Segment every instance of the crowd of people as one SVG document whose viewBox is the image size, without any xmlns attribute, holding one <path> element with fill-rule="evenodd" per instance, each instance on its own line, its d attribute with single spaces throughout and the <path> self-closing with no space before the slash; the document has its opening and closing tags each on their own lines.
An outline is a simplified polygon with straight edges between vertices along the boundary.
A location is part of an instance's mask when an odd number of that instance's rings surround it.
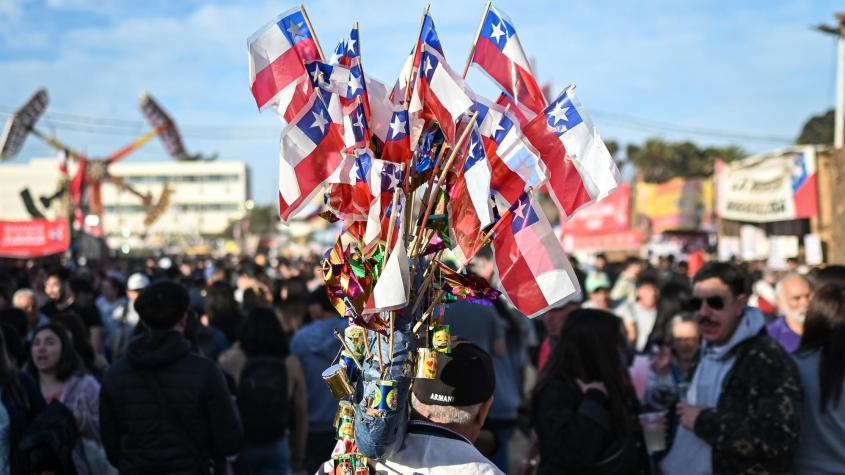
<svg viewBox="0 0 845 475">
<path fill-rule="evenodd" d="M 685 263 L 662 257 L 655 265 L 635 258 L 613 263 L 600 254 L 588 265 L 574 264 L 583 291 L 530 321 L 500 297 L 489 306 L 460 301 L 450 304 L 442 318 L 456 338 L 451 355 L 438 355 L 440 370 L 434 380 L 415 383 L 410 399 L 412 419 L 400 452 L 370 467 L 373 473 L 676 474 L 800 473 L 845 473 L 845 267 L 805 268 L 792 261 L 790 270 L 775 272 L 735 262 Z M 331 334 L 348 326 L 327 299 L 317 259 L 171 258 L 109 261 L 83 266 L 71 262 L 7 260 L 0 264 L 0 474 L 214 473 L 255 474 L 332 473 L 325 463 L 337 442 L 334 421 L 338 404 L 321 376 L 340 354 L 340 343 Z M 482 249 L 473 261 L 471 271 L 493 282 L 496 278 L 491 252 Z M 512 444 L 517 435 L 528 443 Z"/>
</svg>

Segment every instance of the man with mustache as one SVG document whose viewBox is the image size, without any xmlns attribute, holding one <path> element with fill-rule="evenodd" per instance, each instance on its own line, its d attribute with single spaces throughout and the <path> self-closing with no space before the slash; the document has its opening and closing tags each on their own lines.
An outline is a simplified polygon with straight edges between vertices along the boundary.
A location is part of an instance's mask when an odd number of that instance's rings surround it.
<svg viewBox="0 0 845 475">
<path fill-rule="evenodd" d="M 782 316 L 768 325 L 767 330 L 769 335 L 784 347 L 788 352 L 792 353 L 798 348 L 803 332 L 804 320 L 812 291 L 809 281 L 803 276 L 799 274 L 787 274 L 777 283 L 776 292 L 778 307 Z"/>
<path fill-rule="evenodd" d="M 797 443 L 799 422 L 798 413 L 803 398 L 796 366 L 783 348 L 765 332 L 765 317 L 755 308 L 747 307 L 748 291 L 746 276 L 738 267 L 727 263 L 711 262 L 702 267 L 693 279 L 693 297 L 689 304 L 695 312 L 703 339 L 700 362 L 696 369 L 684 403 L 677 406 L 681 426 L 675 436 L 673 445 L 661 464 L 665 474 L 701 475 L 706 474 L 776 474 L 792 472 L 792 460 Z"/>
</svg>

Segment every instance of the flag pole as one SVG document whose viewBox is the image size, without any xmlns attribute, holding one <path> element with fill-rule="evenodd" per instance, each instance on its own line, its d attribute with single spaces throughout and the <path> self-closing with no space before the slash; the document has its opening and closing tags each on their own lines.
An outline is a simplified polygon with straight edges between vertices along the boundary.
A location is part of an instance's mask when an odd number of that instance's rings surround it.
<svg viewBox="0 0 845 475">
<path fill-rule="evenodd" d="M 508 209 L 493 226 L 488 232 L 484 234 L 480 241 L 473 249 L 472 253 L 464 258 L 464 260 L 457 270 L 458 273 L 462 272 L 469 262 L 477 253 L 477 252 L 493 238 L 495 233 L 501 228 L 502 224 L 509 215 L 513 213 L 510 207 Z M 442 297 L 445 291 L 439 290 L 431 303 L 421 317 L 421 319 L 414 325 L 413 330 L 414 333 L 418 332 L 420 328 L 429 317 L 434 308 Z M 524 192 L 529 195 L 533 192 L 533 187 L 528 187 Z"/>
<path fill-rule="evenodd" d="M 411 66 L 406 84 L 406 89 L 404 103 L 406 107 L 410 100 L 411 86 L 411 82 L 413 78 L 414 63 L 419 52 L 420 41 L 425 21 L 430 9 L 430 4 L 427 4 L 424 10 L 422 18 L 420 22 L 419 30 L 415 44 L 413 53 Z"/>
<path fill-rule="evenodd" d="M 472 129 L 478 117 L 477 110 L 470 119 L 467 126 L 459 138 L 455 146 L 451 151 L 446 163 L 443 167 L 437 181 L 438 189 L 445 178 L 454 161 L 457 156 L 459 151 Z M 417 231 L 414 245 L 412 255 L 417 255 L 422 239 L 423 233 L 428 220 L 429 215 L 439 193 L 435 192 L 429 196 L 429 200 L 426 207 L 422 222 Z"/>
<path fill-rule="evenodd" d="M 489 0 L 487 2 L 476 32 L 473 42 L 472 47 L 467 60 L 462 76 L 463 79 L 465 79 L 472 62 L 472 59 L 476 50 L 478 39 L 482 30 L 484 22 L 490 9 L 493 3 Z"/>
<path fill-rule="evenodd" d="M 385 250 L 385 254 L 382 261 L 381 270 L 383 272 L 391 252 L 391 242 L 395 224 L 396 210 L 400 188 L 396 187 L 394 190 L 391 205 L 391 212 L 386 239 Z"/>
<path fill-rule="evenodd" d="M 358 66 L 361 72 L 361 75 L 363 91 L 362 96 L 366 93 L 367 101 L 362 101 L 359 95 L 357 99 L 364 107 L 364 111 L 367 122 L 368 139 L 372 145 L 373 132 L 370 126 L 370 123 L 372 115 L 369 104 L 366 80 L 366 76 L 363 65 L 361 42 L 361 36 L 359 26 L 359 22 L 355 21 L 352 28 L 358 33 L 357 37 L 358 47 Z"/>
<path fill-rule="evenodd" d="M 320 44 L 315 31 L 311 23 L 308 15 L 303 4 L 300 4 L 300 9 L 304 19 L 313 38 L 322 62 L 325 62 L 325 58 Z"/>
</svg>

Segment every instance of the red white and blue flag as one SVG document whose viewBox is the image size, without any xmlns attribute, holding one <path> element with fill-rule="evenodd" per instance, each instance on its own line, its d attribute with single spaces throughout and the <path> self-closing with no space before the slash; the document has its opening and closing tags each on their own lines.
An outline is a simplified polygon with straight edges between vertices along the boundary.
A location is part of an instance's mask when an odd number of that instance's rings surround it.
<svg viewBox="0 0 845 475">
<path fill-rule="evenodd" d="M 349 67 L 360 64 L 360 51 L 358 41 L 359 33 L 357 28 L 352 28 L 348 38 L 341 40 L 336 47 L 329 61 L 329 63 L 333 65 L 337 64 Z"/>
<path fill-rule="evenodd" d="M 279 190 L 279 209 L 281 220 L 286 222 L 319 191 L 322 183 L 336 170 L 342 159 L 341 151 L 343 147 L 340 123 L 334 120 L 323 100 L 315 93 L 305 107 L 282 132 L 280 145 Z"/>
<path fill-rule="evenodd" d="M 477 122 L 472 124 L 472 128 L 468 139 L 467 155 L 464 164 L 460 169 L 455 182 L 450 191 L 449 210 L 450 225 L 456 242 L 464 256 L 471 256 L 478 239 L 481 230 L 492 223 L 492 211 L 490 203 L 490 185 L 491 173 L 482 138 Z"/>
<path fill-rule="evenodd" d="M 438 52 L 441 56 L 445 56 L 432 18 L 427 12 L 423 19 L 422 25 L 418 39 L 406 60 L 403 66 L 392 93 L 393 103 L 403 103 L 409 84 L 409 80 L 413 81 L 417 74 L 418 67 L 421 63 L 421 56 L 424 49 L 429 48 Z"/>
<path fill-rule="evenodd" d="M 534 118 L 523 131 L 537 151 L 547 170 L 549 179 L 548 186 L 550 194 L 563 215 L 569 217 L 582 207 L 592 202 L 601 200 L 615 190 L 621 181 L 619 170 L 586 111 L 575 95 L 573 89 L 569 88 L 553 101 L 543 113 Z"/>
<path fill-rule="evenodd" d="M 536 188 L 547 179 L 537 153 L 522 134 L 519 125 L 511 113 L 498 105 L 490 103 L 480 98 L 476 98 L 475 109 L 479 114 L 477 119 L 492 174 L 490 181 L 490 190 L 506 201 L 508 205 L 516 201 L 528 187 Z"/>
<path fill-rule="evenodd" d="M 310 97 L 304 62 L 320 59 L 320 54 L 301 9 L 296 8 L 283 13 L 252 35 L 248 41 L 249 59 L 250 87 L 258 108 L 262 110 L 269 106 L 275 106 L 289 123 Z"/>
<path fill-rule="evenodd" d="M 509 94 L 518 108 L 527 110 L 534 114 L 541 113 L 546 106 L 546 102 L 518 38 L 512 21 L 503 13 L 491 5 L 484 18 L 470 63 L 474 63 L 505 91 Z"/>
<path fill-rule="evenodd" d="M 407 110 L 400 109 L 393 112 L 391 121 L 389 125 L 384 138 L 382 154 L 382 160 L 409 165 L 413 153 L 410 142 L 410 129 L 409 116 Z"/>
<path fill-rule="evenodd" d="M 389 210 L 394 190 L 401 187 L 403 180 L 403 165 L 374 158 L 370 150 L 358 150 L 357 154 L 347 154 L 333 174 L 326 181 L 332 184 L 329 193 L 329 207 L 342 218 L 350 229 L 354 229 L 351 224 L 358 221 L 366 221 L 361 232 L 352 233 L 369 247 L 384 239 L 387 229 L 388 217 L 393 213 Z"/>
<path fill-rule="evenodd" d="M 495 264 L 502 291 L 516 308 L 530 318 L 537 316 L 579 291 L 579 285 L 569 260 L 542 210 L 533 202 L 529 194 L 525 193 L 516 201 L 502 218 L 504 220 L 492 241 L 492 245 L 495 255 Z"/>
<path fill-rule="evenodd" d="M 412 120 L 437 121 L 448 143 L 455 145 L 456 131 L 455 123 L 462 115 L 470 110 L 474 103 L 468 95 L 462 80 L 451 70 L 443 57 L 435 51 L 426 48 L 422 53 L 420 67 L 409 107 L 409 113 Z M 413 132 L 411 142 L 416 143 Z"/>
</svg>

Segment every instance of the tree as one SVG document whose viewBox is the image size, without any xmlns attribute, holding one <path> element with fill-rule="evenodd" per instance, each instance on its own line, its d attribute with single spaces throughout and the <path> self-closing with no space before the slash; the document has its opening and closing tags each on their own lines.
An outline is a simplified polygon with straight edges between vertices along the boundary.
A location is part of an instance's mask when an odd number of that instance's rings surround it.
<svg viewBox="0 0 845 475">
<path fill-rule="evenodd" d="M 249 222 L 248 233 L 256 235 L 267 235 L 276 233 L 276 227 L 279 222 L 279 218 L 275 206 L 270 205 L 266 206 L 255 206 L 252 210 L 248 210 L 244 219 Z M 241 225 L 241 220 L 236 221 L 232 221 L 223 232 L 222 236 L 226 238 L 232 238 L 234 234 L 234 228 Z"/>
<path fill-rule="evenodd" d="M 813 116 L 805 123 L 797 140 L 796 143 L 800 145 L 809 145 L 813 144 L 828 145 L 832 145 L 834 137 L 834 110 L 831 109 L 821 115 Z"/>
<path fill-rule="evenodd" d="M 716 158 L 729 162 L 735 160 L 746 155 L 738 146 L 700 148 L 695 144 L 689 141 L 679 142 L 670 142 L 657 138 L 647 139 L 643 146 L 631 144 L 626 147 L 627 157 L 621 164 L 630 164 L 640 171 L 647 182 L 663 182 L 678 177 L 688 178 L 705 177 L 713 174 Z"/>
</svg>

